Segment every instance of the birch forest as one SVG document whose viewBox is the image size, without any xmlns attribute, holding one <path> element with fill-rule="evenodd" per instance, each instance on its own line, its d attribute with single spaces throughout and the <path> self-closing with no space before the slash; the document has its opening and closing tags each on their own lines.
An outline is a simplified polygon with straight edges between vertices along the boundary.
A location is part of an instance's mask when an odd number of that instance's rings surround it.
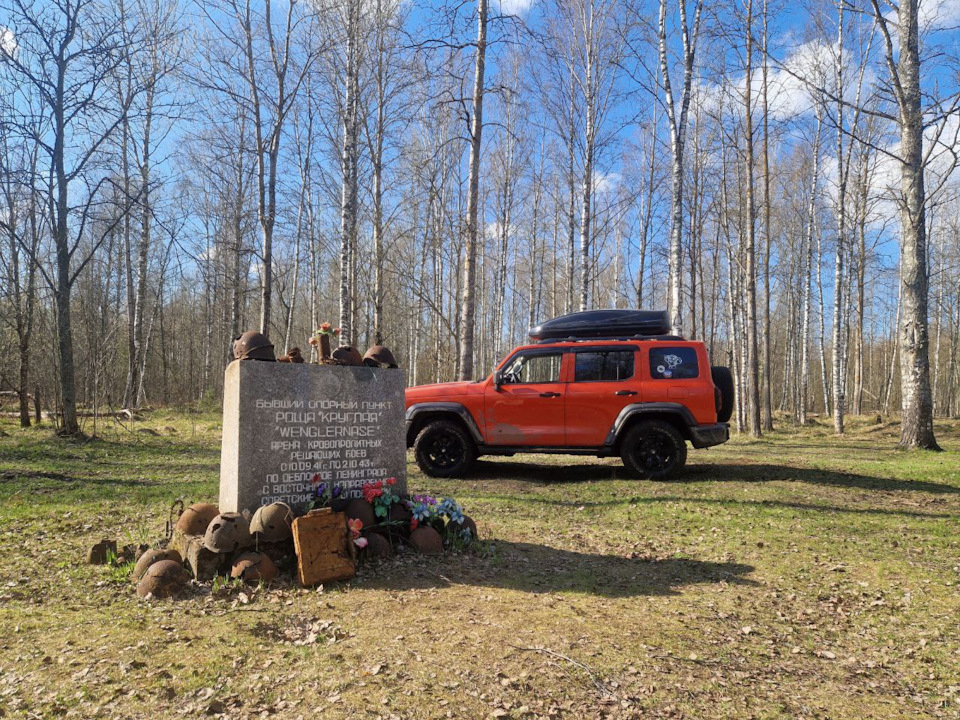
<svg viewBox="0 0 960 720">
<path fill-rule="evenodd" d="M 418 3 L 396 0 L 0 0 L 0 401 L 22 421 L 53 423 L 66 435 L 91 432 L 98 414 L 154 406 L 217 405 L 232 339 L 248 328 L 264 331 L 280 353 L 301 347 L 325 320 L 342 328 L 341 341 L 361 349 L 380 342 L 393 349 L 411 384 L 483 378 L 539 321 L 585 308 L 667 308 L 675 332 L 706 342 L 713 364 L 730 366 L 738 388 L 735 430 L 759 435 L 781 424 L 829 423 L 840 434 L 849 414 L 902 418 L 902 446 L 936 449 L 935 418 L 960 416 L 960 201 L 957 34 L 960 5 L 942 0 L 808 0 L 479 0 Z"/>
</svg>

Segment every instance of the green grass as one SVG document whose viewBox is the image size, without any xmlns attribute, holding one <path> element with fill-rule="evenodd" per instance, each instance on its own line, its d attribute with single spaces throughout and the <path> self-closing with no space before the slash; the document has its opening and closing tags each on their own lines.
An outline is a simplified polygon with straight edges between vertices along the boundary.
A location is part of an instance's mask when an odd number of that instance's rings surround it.
<svg viewBox="0 0 960 720">
<path fill-rule="evenodd" d="M 163 411 L 131 424 L 102 426 L 100 439 L 71 444 L 54 438 L 48 427 L 22 431 L 6 419 L 0 423 L 0 602 L 0 717 L 194 717 L 221 710 L 230 717 L 486 717 L 887 718 L 960 716 L 960 422 L 938 425 L 943 454 L 894 450 L 898 427 L 854 418 L 847 437 L 836 439 L 826 424 L 800 429 L 789 426 L 761 440 L 736 439 L 724 447 L 691 452 L 688 470 L 680 482 L 656 483 L 625 479 L 618 461 L 536 456 L 482 460 L 467 480 L 437 482 L 409 467 L 410 489 L 456 496 L 474 517 L 486 542 L 474 552 L 434 559 L 403 557 L 319 592 L 284 583 L 268 588 L 223 588 L 175 602 L 138 602 L 124 567 L 89 567 L 82 562 L 89 545 L 106 536 L 125 543 L 159 541 L 173 500 L 216 500 L 219 457 L 219 417 Z"/>
</svg>

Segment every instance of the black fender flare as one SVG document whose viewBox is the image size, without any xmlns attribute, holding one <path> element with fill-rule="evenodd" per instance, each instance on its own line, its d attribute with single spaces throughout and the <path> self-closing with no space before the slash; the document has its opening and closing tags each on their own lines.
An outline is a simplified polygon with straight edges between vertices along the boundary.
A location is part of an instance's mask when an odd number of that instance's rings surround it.
<svg viewBox="0 0 960 720">
<path fill-rule="evenodd" d="M 479 445 L 484 444 L 484 439 L 475 420 L 469 410 L 461 403 L 445 401 L 430 402 L 416 403 L 406 409 L 406 424 L 408 431 L 418 417 L 428 413 L 451 414 L 456 415 L 463 422 L 474 441 Z"/>
<path fill-rule="evenodd" d="M 606 446 L 611 447 L 615 445 L 629 420 L 639 416 L 668 414 L 676 416 L 687 429 L 697 425 L 697 421 L 687 407 L 679 403 L 661 402 L 650 402 L 648 403 L 636 403 L 625 406 L 621 411 L 610 429 L 605 441 Z M 692 434 L 688 430 L 683 433 L 688 440 Z"/>
</svg>

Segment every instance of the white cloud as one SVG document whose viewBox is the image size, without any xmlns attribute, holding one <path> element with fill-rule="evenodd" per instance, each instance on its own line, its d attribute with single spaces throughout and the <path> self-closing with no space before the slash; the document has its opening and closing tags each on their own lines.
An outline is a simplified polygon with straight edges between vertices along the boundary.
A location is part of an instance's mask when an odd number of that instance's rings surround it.
<svg viewBox="0 0 960 720">
<path fill-rule="evenodd" d="M 17 44 L 15 36 L 12 30 L 3 26 L 0 26 L 0 50 L 9 55 L 11 55 L 17 50 Z"/>
<path fill-rule="evenodd" d="M 526 12 L 533 4 L 533 0 L 498 0 L 500 13 L 506 15 L 520 15 Z"/>
<path fill-rule="evenodd" d="M 608 173 L 594 172 L 594 192 L 598 194 L 602 193 L 615 191 L 619 185 L 622 179 L 621 174 L 614 172 Z"/>
<path fill-rule="evenodd" d="M 920 0 L 918 21 L 921 31 L 928 30 L 940 30 L 952 27 L 960 24 L 960 0 Z"/>
<path fill-rule="evenodd" d="M 797 47 L 778 65 L 771 65 L 768 69 L 768 101 L 770 118 L 777 120 L 789 120 L 814 110 L 813 98 L 817 87 L 822 87 L 832 94 L 836 92 L 834 69 L 836 49 L 834 45 L 820 41 L 810 41 Z M 742 113 L 742 100 L 746 87 L 746 74 L 739 76 L 732 87 L 724 87 L 716 84 L 702 83 L 696 88 L 693 101 L 709 112 L 717 112 L 721 106 L 738 114 Z M 845 85 L 844 94 L 852 103 L 855 99 L 859 68 L 855 66 L 852 54 L 846 51 L 844 61 Z M 751 87 L 754 112 L 759 113 L 761 109 L 763 80 L 761 68 L 756 67 L 753 73 Z M 864 70 L 863 82 L 866 89 L 875 81 L 875 74 L 869 67 Z"/>
</svg>

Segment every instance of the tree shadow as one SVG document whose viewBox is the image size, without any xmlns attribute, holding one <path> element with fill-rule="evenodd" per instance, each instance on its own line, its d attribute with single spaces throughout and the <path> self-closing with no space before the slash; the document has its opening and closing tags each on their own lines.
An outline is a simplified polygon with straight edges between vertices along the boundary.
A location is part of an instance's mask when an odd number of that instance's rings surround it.
<svg viewBox="0 0 960 720">
<path fill-rule="evenodd" d="M 874 490 L 923 492 L 938 494 L 960 494 L 960 487 L 938 482 L 871 476 L 840 471 L 808 468 L 771 464 L 718 464 L 688 467 L 677 483 L 710 481 L 729 482 L 769 482 L 773 481 L 796 482 L 819 485 Z"/>
<path fill-rule="evenodd" d="M 592 501 L 579 499 L 573 500 L 562 500 L 540 497 L 524 497 L 523 502 L 560 507 L 575 508 L 594 508 L 632 505 L 681 504 L 698 504 L 731 507 L 779 508 L 808 512 L 835 513 L 846 513 L 858 515 L 876 515 L 896 517 L 909 517 L 934 520 L 959 518 L 957 514 L 942 512 L 932 512 L 902 508 L 843 507 L 835 505 L 773 500 L 746 500 L 727 498 L 710 498 L 669 495 L 645 496 L 635 495 L 613 500 Z M 511 496 L 482 493 L 474 496 L 479 499 L 503 501 L 512 499 Z"/>
<path fill-rule="evenodd" d="M 665 486 L 690 484 L 700 482 L 742 482 L 751 483 L 774 482 L 798 482 L 816 485 L 873 490 L 922 492 L 945 495 L 960 494 L 960 487 L 938 482 L 879 477 L 836 471 L 770 464 L 707 464 L 687 466 L 678 478 L 657 483 Z M 553 465 L 485 460 L 477 462 L 466 477 L 473 480 L 512 480 L 546 484 L 557 483 L 574 483 L 604 480 L 630 480 L 622 467 L 598 463 L 569 465 Z"/>
<path fill-rule="evenodd" d="M 494 557 L 480 571 L 471 563 L 463 563 L 456 558 L 433 570 L 428 563 L 413 571 L 407 566 L 394 572 L 380 573 L 364 586 L 370 588 L 399 591 L 463 585 L 470 585 L 535 593 L 571 593 L 593 595 L 612 598 L 677 595 L 682 587 L 699 584 L 728 584 L 756 586 L 757 582 L 745 577 L 756 568 L 747 564 L 703 561 L 680 558 L 652 559 L 583 553 L 530 543 L 495 540 L 488 544 Z"/>
</svg>

